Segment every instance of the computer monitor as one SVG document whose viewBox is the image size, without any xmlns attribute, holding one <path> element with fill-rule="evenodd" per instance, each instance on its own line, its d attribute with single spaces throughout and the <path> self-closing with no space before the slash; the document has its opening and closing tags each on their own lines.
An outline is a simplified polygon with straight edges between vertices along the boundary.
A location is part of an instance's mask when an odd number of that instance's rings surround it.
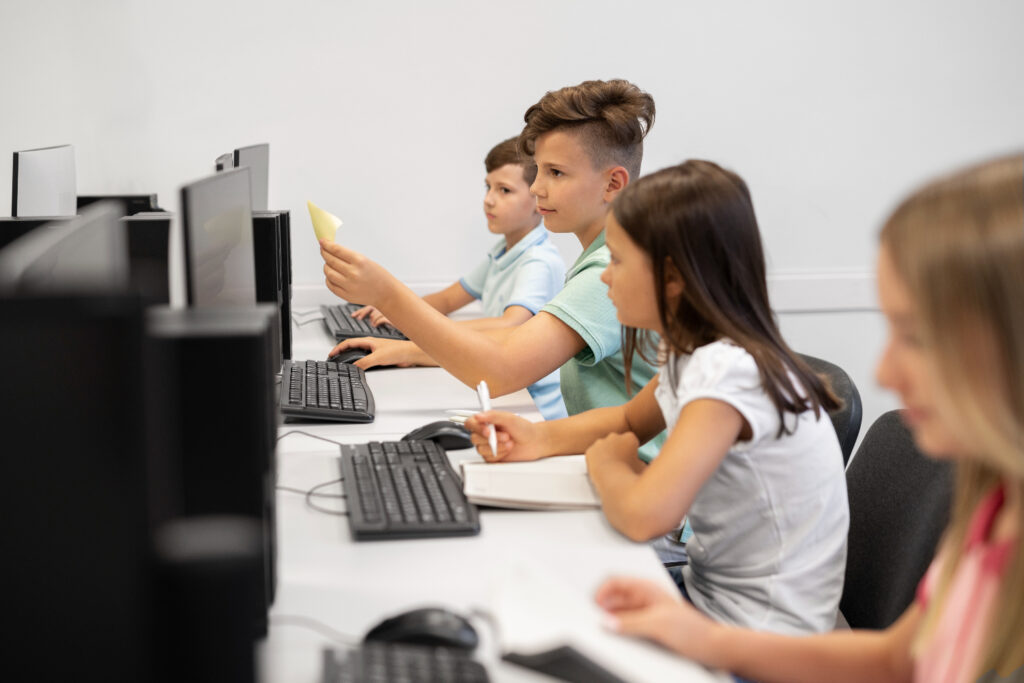
<svg viewBox="0 0 1024 683">
<path fill-rule="evenodd" d="M 269 144 L 263 143 L 234 149 L 232 163 L 235 168 L 244 167 L 249 167 L 251 171 L 251 189 L 252 209 L 256 211 L 264 211 L 268 209 L 269 163 Z"/>
<path fill-rule="evenodd" d="M 12 216 L 70 216 L 76 214 L 76 175 L 74 149 L 70 144 L 50 147 L 13 152 Z"/>
<path fill-rule="evenodd" d="M 79 216 L 70 220 L 51 222 L 24 235 L 0 250 L 0 291 L 21 292 L 127 291 L 129 279 L 129 260 L 125 225 L 119 221 L 120 215 L 116 206 L 106 203 L 99 203 L 88 208 Z"/>
<path fill-rule="evenodd" d="M 256 305 L 256 292 L 249 168 L 239 168 L 212 175 L 181 187 L 181 195 L 188 305 L 192 307 L 216 307 L 246 305 Z"/>
</svg>

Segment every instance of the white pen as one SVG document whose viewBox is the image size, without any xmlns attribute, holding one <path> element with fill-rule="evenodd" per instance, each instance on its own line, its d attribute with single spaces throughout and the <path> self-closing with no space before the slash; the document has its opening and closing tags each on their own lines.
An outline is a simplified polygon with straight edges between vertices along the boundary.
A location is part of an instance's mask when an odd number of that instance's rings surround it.
<svg viewBox="0 0 1024 683">
<path fill-rule="evenodd" d="M 486 381 L 481 380 L 477 386 L 477 392 L 482 413 L 491 410 L 489 391 Z M 490 426 L 490 432 L 488 436 L 488 443 L 492 452 L 492 457 L 497 457 L 497 442 L 495 426 L 492 423 Z"/>
</svg>

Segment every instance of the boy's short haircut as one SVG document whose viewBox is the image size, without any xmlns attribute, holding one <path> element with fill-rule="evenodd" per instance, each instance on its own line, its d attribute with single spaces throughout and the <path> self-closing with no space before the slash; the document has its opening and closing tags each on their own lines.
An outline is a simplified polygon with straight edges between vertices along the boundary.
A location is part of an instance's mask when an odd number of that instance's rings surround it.
<svg viewBox="0 0 1024 683">
<path fill-rule="evenodd" d="M 511 164 L 521 166 L 524 180 L 528 186 L 534 182 L 537 172 L 537 167 L 531 156 L 521 154 L 518 143 L 518 137 L 512 137 L 499 143 L 490 150 L 484 160 L 486 172 L 489 173 L 505 165 Z"/>
<path fill-rule="evenodd" d="M 528 109 L 524 117 L 526 125 L 519 138 L 519 148 L 524 155 L 533 157 L 537 137 L 555 130 L 566 130 L 575 133 L 597 169 L 618 165 L 625 167 L 633 180 L 639 176 L 643 150 L 642 142 L 654 121 L 655 109 L 653 97 L 628 81 L 616 79 L 608 81 L 586 81 L 578 85 L 547 92 L 539 101 Z"/>
</svg>

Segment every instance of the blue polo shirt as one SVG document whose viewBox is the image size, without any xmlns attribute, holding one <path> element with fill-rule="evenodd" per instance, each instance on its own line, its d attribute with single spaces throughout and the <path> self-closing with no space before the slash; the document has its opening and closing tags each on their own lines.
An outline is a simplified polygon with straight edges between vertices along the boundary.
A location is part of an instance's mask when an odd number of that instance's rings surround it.
<svg viewBox="0 0 1024 683">
<path fill-rule="evenodd" d="M 481 300 L 485 317 L 501 317 L 509 306 L 520 306 L 535 314 L 561 290 L 565 274 L 565 264 L 543 225 L 539 225 L 507 251 L 504 237 L 488 251 L 487 256 L 475 269 L 459 280 L 462 287 L 473 297 Z M 559 372 L 555 371 L 527 388 L 544 419 L 556 419 L 567 415 L 559 388 Z"/>
</svg>

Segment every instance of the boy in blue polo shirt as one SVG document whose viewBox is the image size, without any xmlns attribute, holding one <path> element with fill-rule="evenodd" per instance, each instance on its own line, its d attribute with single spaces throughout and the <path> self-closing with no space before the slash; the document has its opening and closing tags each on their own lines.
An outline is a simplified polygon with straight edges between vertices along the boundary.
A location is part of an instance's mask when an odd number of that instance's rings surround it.
<svg viewBox="0 0 1024 683">
<path fill-rule="evenodd" d="M 446 315 L 463 307 L 475 299 L 481 300 L 485 317 L 456 323 L 474 330 L 491 330 L 518 326 L 540 311 L 561 288 L 565 274 L 565 264 L 543 225 L 530 189 L 538 169 L 531 159 L 519 157 L 516 138 L 510 138 L 492 148 L 485 159 L 486 185 L 484 208 L 489 231 L 503 236 L 488 252 L 486 258 L 467 275 L 443 290 L 426 295 L 422 298 L 435 309 Z M 547 421 L 567 416 L 559 388 L 559 375 L 555 370 L 527 387 L 538 409 Z M 398 342 L 389 351 L 403 355 L 400 365 L 439 365 L 412 342 Z M 374 326 L 390 321 L 372 306 L 366 306 L 352 314 L 358 318 L 368 317 Z M 369 367 L 388 362 L 383 351 L 375 351 L 364 358 L 360 364 Z"/>
</svg>

